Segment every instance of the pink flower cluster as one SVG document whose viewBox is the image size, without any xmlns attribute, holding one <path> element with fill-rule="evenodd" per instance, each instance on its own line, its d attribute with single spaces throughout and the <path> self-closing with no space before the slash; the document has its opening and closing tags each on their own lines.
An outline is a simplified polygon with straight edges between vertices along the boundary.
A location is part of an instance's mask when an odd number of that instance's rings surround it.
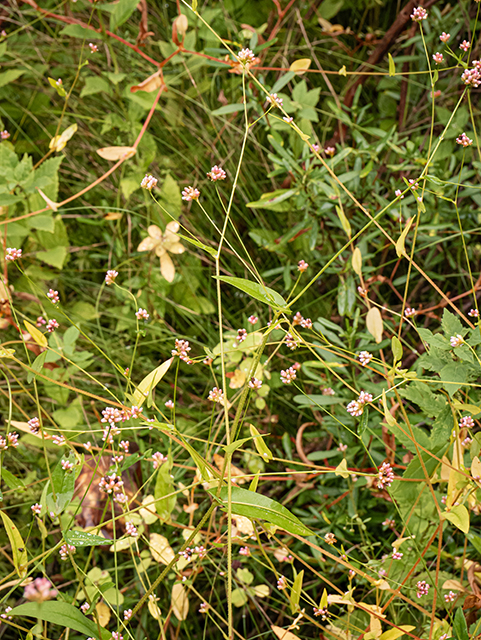
<svg viewBox="0 0 481 640">
<path fill-rule="evenodd" d="M 73 545 L 67 544 L 63 544 L 60 549 L 59 554 L 61 558 L 61 560 L 67 560 L 68 556 L 76 553 L 76 547 Z"/>
<path fill-rule="evenodd" d="M 22 257 L 22 251 L 21 249 L 11 248 L 7 248 L 6 251 L 5 261 L 14 261 Z"/>
<path fill-rule="evenodd" d="M 372 354 L 366 351 L 361 351 L 358 356 L 360 362 L 363 367 L 367 366 L 370 362 L 373 356 Z"/>
<path fill-rule="evenodd" d="M 59 302 L 59 296 L 58 291 L 54 290 L 50 288 L 47 294 L 47 296 L 51 301 L 54 305 L 55 304 Z"/>
<path fill-rule="evenodd" d="M 151 190 L 157 185 L 158 181 L 156 178 L 149 174 L 146 174 L 142 180 L 141 183 L 141 187 L 148 190 Z"/>
<path fill-rule="evenodd" d="M 156 469 L 162 464 L 168 460 L 168 458 L 161 453 L 160 452 L 156 452 L 152 455 L 153 461 L 153 465 L 154 469 Z"/>
<path fill-rule="evenodd" d="M 282 383 L 286 384 L 290 384 L 292 382 L 296 379 L 296 367 L 292 366 L 285 370 L 281 370 L 280 375 Z"/>
<path fill-rule="evenodd" d="M 421 6 L 418 7 L 413 9 L 413 12 L 410 17 L 414 21 L 421 22 L 421 21 L 426 19 L 428 15 L 427 11 Z"/>
<path fill-rule="evenodd" d="M 208 399 L 210 401 L 221 404 L 224 404 L 224 393 L 222 389 L 220 388 L 215 387 L 209 392 Z"/>
<path fill-rule="evenodd" d="M 106 285 L 112 285 L 119 273 L 115 270 L 108 270 L 106 273 L 105 277 L 105 281 Z"/>
<path fill-rule="evenodd" d="M 207 173 L 207 177 L 212 181 L 215 182 L 221 180 L 225 180 L 226 178 L 226 172 L 220 167 L 216 165 L 211 168 L 211 171 Z"/>
<path fill-rule="evenodd" d="M 294 315 L 292 324 L 295 326 L 298 325 L 302 326 L 303 328 L 310 329 L 312 328 L 312 320 L 309 318 L 304 318 L 299 311 Z"/>
<path fill-rule="evenodd" d="M 112 475 L 107 475 L 101 478 L 98 486 L 100 491 L 104 492 L 108 495 L 112 495 L 115 502 L 122 504 L 128 500 L 127 496 L 123 492 L 123 488 L 124 484 L 121 477 L 115 473 L 110 474 Z"/>
<path fill-rule="evenodd" d="M 283 99 L 276 94 L 278 93 L 273 93 L 275 94 L 270 94 L 266 99 L 268 103 L 272 104 L 273 106 L 282 107 L 283 103 Z"/>
<path fill-rule="evenodd" d="M 26 600 L 41 602 L 55 598 L 59 592 L 56 589 L 52 587 L 51 582 L 46 578 L 37 578 L 26 586 L 23 595 Z"/>
<path fill-rule="evenodd" d="M 175 349 L 171 351 L 171 355 L 175 357 L 175 356 L 179 356 L 179 358 L 188 364 L 193 364 L 193 362 L 190 358 L 188 354 L 190 352 L 191 348 L 188 341 L 184 340 L 176 339 L 175 342 Z"/>
<path fill-rule="evenodd" d="M 298 345 L 298 344 L 293 335 L 289 333 L 287 333 L 285 337 L 285 343 L 288 348 L 292 350 L 293 350 L 297 349 Z"/>
<path fill-rule="evenodd" d="M 198 200 L 200 194 L 199 190 L 190 186 L 183 188 L 182 195 L 182 199 L 186 201 Z"/>
<path fill-rule="evenodd" d="M 243 342 L 247 337 L 247 330 L 243 328 L 237 330 L 237 335 L 235 339 L 235 342 L 237 346 Z"/>
<path fill-rule="evenodd" d="M 362 391 L 361 391 L 357 400 L 354 400 L 349 403 L 346 408 L 347 412 L 356 417 L 361 416 L 364 410 L 365 404 L 372 402 L 373 398 L 372 394 Z"/>
<path fill-rule="evenodd" d="M 473 60 L 472 62 L 473 68 L 465 70 L 462 75 L 461 78 L 466 85 L 476 88 L 481 85 L 481 60 Z"/>
<path fill-rule="evenodd" d="M 430 587 L 430 585 L 423 580 L 424 581 L 418 581 L 416 585 L 417 589 L 417 597 L 420 598 L 425 595 L 427 595 Z"/>
<path fill-rule="evenodd" d="M 377 487 L 380 489 L 391 486 L 394 479 L 394 474 L 391 466 L 388 462 L 384 462 L 379 468 L 378 472 L 377 483 Z"/>
<path fill-rule="evenodd" d="M 466 428 L 473 429 L 475 425 L 473 418 L 470 416 L 463 416 L 459 422 L 459 428 Z"/>
<path fill-rule="evenodd" d="M 301 259 L 298 263 L 298 270 L 301 274 L 302 273 L 308 269 L 309 265 L 306 261 L 302 260 Z"/>
<path fill-rule="evenodd" d="M 473 140 L 468 137 L 464 131 L 460 136 L 456 138 L 456 143 L 464 147 L 467 147 L 473 144 Z M 470 314 L 471 316 L 471 311 Z"/>
</svg>

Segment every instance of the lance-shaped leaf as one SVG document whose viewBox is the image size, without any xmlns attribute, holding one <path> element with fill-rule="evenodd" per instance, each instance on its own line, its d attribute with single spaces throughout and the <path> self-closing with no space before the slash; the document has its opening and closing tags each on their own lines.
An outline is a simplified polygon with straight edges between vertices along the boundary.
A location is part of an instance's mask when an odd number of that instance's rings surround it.
<svg viewBox="0 0 481 640">
<path fill-rule="evenodd" d="M 75 546 L 76 547 L 91 546 L 104 545 L 108 545 L 112 542 L 100 536 L 89 533 L 84 531 L 75 530 L 64 532 L 64 537 L 67 543 Z"/>
<path fill-rule="evenodd" d="M 139 408 L 142 405 L 152 391 L 167 372 L 173 360 L 173 357 L 163 363 L 147 375 L 140 383 L 133 394 L 134 402 Z"/>
<path fill-rule="evenodd" d="M 233 286 L 247 294 L 253 298 L 274 308 L 285 310 L 287 304 L 283 297 L 274 290 L 260 284 L 241 278 L 226 276 L 220 276 L 215 278 Z"/>
<path fill-rule="evenodd" d="M 1 517 L 9 539 L 12 551 L 14 566 L 20 578 L 24 578 L 27 574 L 27 563 L 28 559 L 25 544 L 19 532 L 17 527 L 7 515 L 7 514 L 0 510 L 0 517 Z"/>
<path fill-rule="evenodd" d="M 237 487 L 232 487 L 231 497 L 232 505 L 232 513 L 250 518 L 261 519 L 266 521 L 292 534 L 304 536 L 313 535 L 312 531 L 306 526 L 284 506 L 268 497 L 248 490 Z M 228 487 L 222 487 L 220 494 L 220 500 L 227 509 L 228 500 Z M 216 497 L 216 490 L 209 491 L 213 497 Z"/>
</svg>

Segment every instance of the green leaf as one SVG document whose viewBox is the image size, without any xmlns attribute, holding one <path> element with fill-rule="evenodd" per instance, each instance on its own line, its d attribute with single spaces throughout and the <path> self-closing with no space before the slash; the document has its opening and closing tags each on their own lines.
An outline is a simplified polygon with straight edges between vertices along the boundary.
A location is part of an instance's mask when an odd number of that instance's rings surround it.
<svg viewBox="0 0 481 640">
<path fill-rule="evenodd" d="M 388 52 L 389 68 L 389 76 L 394 76 L 396 72 L 395 65 L 394 61 L 391 54 L 389 53 Z"/>
<path fill-rule="evenodd" d="M 313 394 L 309 394 L 305 395 L 298 395 L 294 396 L 293 401 L 297 404 L 304 406 L 323 406 L 336 404 L 341 403 L 345 401 L 345 397 L 335 396 L 329 396 Z"/>
<path fill-rule="evenodd" d="M 211 116 L 217 116 L 229 114 L 237 112 L 244 112 L 244 106 L 241 102 L 237 104 L 231 104 L 225 105 L 211 112 Z M 250 106 L 252 105 L 247 105 Z"/>
<path fill-rule="evenodd" d="M 298 611 L 301 592 L 304 574 L 304 569 L 296 575 L 289 597 L 290 603 L 291 613 L 294 614 Z"/>
<path fill-rule="evenodd" d="M 358 436 L 362 436 L 368 425 L 369 413 L 369 408 L 366 406 L 361 416 L 361 418 L 358 425 Z"/>
<path fill-rule="evenodd" d="M 24 488 L 24 482 L 14 476 L 11 472 L 4 468 L 2 468 L 1 472 L 1 476 L 6 485 L 11 489 L 15 489 Z"/>
<path fill-rule="evenodd" d="M 169 174 L 167 174 L 161 188 L 159 199 L 171 216 L 178 219 L 182 212 L 182 199 L 181 190 L 175 179 Z"/>
<path fill-rule="evenodd" d="M 99 640 L 99 631 L 97 625 L 82 614 L 80 610 L 74 606 L 65 602 L 53 601 L 40 602 L 31 602 L 20 605 L 10 611 L 10 615 L 15 616 L 25 616 L 48 622 L 62 626 Z M 101 640 L 110 640 L 111 633 L 106 630 L 101 628 Z"/>
<path fill-rule="evenodd" d="M 254 444 L 258 452 L 262 457 L 264 459 L 268 461 L 272 459 L 273 455 L 269 448 L 266 444 L 262 436 L 256 428 L 252 425 L 249 425 L 251 434 L 254 439 Z"/>
<path fill-rule="evenodd" d="M 217 255 L 217 250 L 212 247 L 208 246 L 201 242 L 197 240 L 190 237 L 185 236 L 179 233 L 178 232 L 179 237 L 183 240 L 205 251 L 214 257 Z"/>
<path fill-rule="evenodd" d="M 172 357 L 160 365 L 146 376 L 138 385 L 133 395 L 134 399 L 134 404 L 140 407 L 152 392 L 153 390 L 167 372 L 174 358 Z"/>
<path fill-rule="evenodd" d="M 275 291 L 267 287 L 242 278 L 224 276 L 214 277 L 217 279 L 231 285 L 244 292 L 253 298 L 274 308 L 285 310 L 287 304 L 283 297 Z"/>
<path fill-rule="evenodd" d="M 26 320 L 24 322 L 26 328 L 28 332 L 36 343 L 40 346 L 44 348 L 48 348 L 48 342 L 46 336 L 37 328 Z"/>
<path fill-rule="evenodd" d="M 71 24 L 62 29 L 59 35 L 66 35 L 77 38 L 93 40 L 102 38 L 102 36 L 93 29 L 89 29 L 77 24 Z"/>
<path fill-rule="evenodd" d="M 171 494 L 175 492 L 173 479 L 171 476 L 171 463 L 170 460 L 160 465 L 157 472 L 157 476 L 154 493 L 155 501 L 155 507 L 158 514 L 164 523 L 170 523 L 171 519 L 171 515 L 176 503 L 176 496 Z"/>
<path fill-rule="evenodd" d="M 76 530 L 72 530 L 64 533 L 64 537 L 66 542 L 77 547 L 81 547 L 103 545 L 110 545 L 112 540 L 107 540 L 103 537 L 82 531 Z"/>
<path fill-rule="evenodd" d="M 85 84 L 80 94 L 81 98 L 92 95 L 102 92 L 110 93 L 110 86 L 106 80 L 98 76 L 90 76 L 85 78 Z"/>
<path fill-rule="evenodd" d="M 12 550 L 13 560 L 15 568 L 20 578 L 24 578 L 27 574 L 27 565 L 28 559 L 25 544 L 19 532 L 17 527 L 7 515 L 7 514 L 0 510 L 0 517 L 1 517 L 9 539 Z"/>
<path fill-rule="evenodd" d="M 454 619 L 453 628 L 453 637 L 457 640 L 469 640 L 469 635 L 466 621 L 465 616 L 461 607 L 456 610 L 456 612 Z"/>
<path fill-rule="evenodd" d="M 469 532 L 470 522 L 470 518 L 469 513 L 467 509 L 464 505 L 457 505 L 448 512 L 443 512 L 442 514 L 443 518 L 449 521 L 453 524 L 459 529 L 466 534 Z"/>
<path fill-rule="evenodd" d="M 313 535 L 312 531 L 304 525 L 301 521 L 282 505 L 266 496 L 237 487 L 232 487 L 232 512 L 237 515 L 265 520 L 290 533 L 303 536 Z M 227 507 L 228 493 L 228 487 L 222 487 L 220 494 L 220 499 L 226 509 Z M 211 495 L 216 499 L 216 492 L 211 490 Z"/>
<path fill-rule="evenodd" d="M 45 263 L 58 269 L 62 269 L 64 263 L 67 256 L 67 248 L 64 246 L 57 246 L 56 248 L 45 251 L 38 251 L 36 256 Z"/>
<path fill-rule="evenodd" d="M 339 206 L 335 205 L 337 206 L 335 208 L 337 213 L 343 229 L 348 237 L 350 238 L 351 236 L 351 232 L 352 232 L 350 223 L 345 214 L 343 209 Z"/>
<path fill-rule="evenodd" d="M 110 18 L 110 30 L 114 32 L 117 28 L 128 20 L 136 8 L 139 3 L 138 0 L 120 0 L 111 13 Z"/>
<path fill-rule="evenodd" d="M 14 81 L 24 74 L 25 70 L 14 69 L 10 69 L 0 74 L 0 88 Z"/>
<path fill-rule="evenodd" d="M 394 358 L 394 361 L 397 362 L 401 361 L 403 356 L 403 349 L 401 341 L 396 337 L 398 336 L 393 336 L 391 341 L 392 345 L 392 350 Z"/>
<path fill-rule="evenodd" d="M 254 209 L 260 208 L 265 209 L 269 209 L 277 211 L 287 211 L 291 208 L 291 204 L 286 201 L 292 197 L 298 192 L 294 189 L 283 189 L 263 194 L 259 200 L 247 203 L 247 207 Z"/>
</svg>

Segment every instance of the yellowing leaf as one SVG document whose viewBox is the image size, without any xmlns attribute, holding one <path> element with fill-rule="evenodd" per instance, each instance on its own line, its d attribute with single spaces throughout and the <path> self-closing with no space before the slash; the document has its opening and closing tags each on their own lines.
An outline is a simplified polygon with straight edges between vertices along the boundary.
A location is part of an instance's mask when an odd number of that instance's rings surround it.
<svg viewBox="0 0 481 640">
<path fill-rule="evenodd" d="M 282 628 L 275 625 L 271 625 L 272 630 L 279 640 L 300 640 L 298 636 L 293 633 L 292 632 Z"/>
<path fill-rule="evenodd" d="M 148 601 L 148 609 L 153 618 L 158 620 L 161 616 L 161 612 L 160 609 L 157 604 L 155 596 L 151 595 L 150 594 Z"/>
<path fill-rule="evenodd" d="M 150 549 L 153 557 L 155 561 L 163 564 L 167 565 L 175 558 L 175 554 L 171 547 L 169 542 L 166 537 L 156 533 L 150 533 Z"/>
<path fill-rule="evenodd" d="M 178 620 L 182 621 L 186 619 L 188 614 L 189 608 L 189 601 L 187 592 L 185 588 L 182 583 L 176 582 L 172 588 L 172 592 L 171 603 L 174 615 L 176 616 Z"/>
<path fill-rule="evenodd" d="M 108 212 L 104 217 L 105 220 L 116 220 L 121 219 L 123 214 L 120 212 Z"/>
<path fill-rule="evenodd" d="M 372 307 L 368 312 L 366 319 L 366 325 L 369 332 L 375 339 L 376 343 L 380 343 L 382 341 L 383 329 L 383 324 L 382 317 L 380 311 L 377 307 Z"/>
<path fill-rule="evenodd" d="M 397 255 L 398 257 L 407 256 L 405 249 L 405 241 L 408 233 L 413 223 L 415 216 L 408 219 L 405 227 L 397 241 L 395 246 Z"/>
<path fill-rule="evenodd" d="M 395 64 L 391 54 L 389 53 L 388 52 L 389 68 L 389 76 L 395 76 L 396 71 L 395 68 Z M 389 640 L 395 640 L 395 638 L 393 638 Z"/>
<path fill-rule="evenodd" d="M 56 212 L 58 210 L 59 204 L 53 201 L 44 194 L 41 189 L 37 187 L 37 190 L 39 194 L 44 200 L 47 206 L 47 207 Z"/>
<path fill-rule="evenodd" d="M 450 522 L 464 533 L 466 534 L 469 532 L 470 524 L 470 518 L 469 513 L 467 509 L 464 505 L 457 505 L 448 512 L 443 512 L 442 517 Z"/>
<path fill-rule="evenodd" d="M 146 376 L 140 383 L 133 394 L 135 404 L 139 407 L 143 404 L 151 392 L 161 380 L 168 370 L 174 358 L 172 357 L 160 365 Z"/>
<path fill-rule="evenodd" d="M 177 32 L 183 36 L 184 36 L 187 31 L 188 27 L 188 19 L 186 15 L 184 14 L 180 14 L 174 21 Z"/>
<path fill-rule="evenodd" d="M 335 474 L 336 476 L 340 476 L 344 478 L 348 478 L 350 476 L 350 472 L 347 469 L 347 463 L 345 457 L 341 462 L 336 468 L 335 470 Z"/>
<path fill-rule="evenodd" d="M 328 605 L 328 597 L 327 590 L 324 588 L 322 596 L 320 601 L 319 608 L 323 609 L 327 607 Z"/>
<path fill-rule="evenodd" d="M 51 139 L 49 146 L 50 149 L 53 149 L 58 152 L 62 150 L 78 129 L 77 124 L 75 123 L 63 131 L 62 134 L 58 135 Z"/>
<path fill-rule="evenodd" d="M 356 247 L 353 252 L 352 259 L 352 265 L 355 272 L 360 278 L 362 274 L 362 255 L 361 251 L 359 247 Z"/>
<path fill-rule="evenodd" d="M 28 559 L 25 544 L 19 532 L 17 527 L 7 515 L 0 509 L 0 517 L 2 518 L 4 526 L 8 536 L 12 551 L 14 566 L 20 578 L 25 578 L 27 574 L 27 565 Z"/>
<path fill-rule="evenodd" d="M 160 88 L 164 83 L 161 75 L 161 71 L 159 70 L 153 74 L 137 85 L 132 86 L 130 90 L 132 94 L 138 91 L 152 92 Z"/>
<path fill-rule="evenodd" d="M 382 393 L 382 403 L 384 412 L 384 416 L 388 425 L 390 426 L 394 426 L 398 423 L 397 422 L 390 412 L 388 407 L 387 402 L 385 391 L 383 388 Z"/>
<path fill-rule="evenodd" d="M 231 478 L 236 478 L 236 484 L 245 484 L 246 482 L 245 475 L 246 477 L 246 472 L 235 465 L 231 464 Z M 214 454 L 213 459 L 214 463 L 220 472 L 224 467 L 224 457 L 218 454 Z M 225 478 L 227 478 L 227 466 L 225 472 Z"/>
<path fill-rule="evenodd" d="M 339 75 L 343 76 L 347 76 L 347 70 L 345 65 L 343 65 L 339 71 Z"/>
<path fill-rule="evenodd" d="M 463 587 L 462 583 L 456 580 L 448 579 L 443 583 L 442 588 L 445 589 L 455 590 L 460 591 L 464 591 L 466 587 Z"/>
<path fill-rule="evenodd" d="M 475 478 L 481 478 L 481 463 L 478 457 L 476 456 L 475 456 L 472 461 L 471 468 L 471 475 Z"/>
<path fill-rule="evenodd" d="M 111 614 L 110 607 L 103 602 L 97 603 L 95 608 L 98 615 L 99 621 L 100 626 L 105 628 L 108 624 L 110 620 Z"/>
<path fill-rule="evenodd" d="M 410 625 L 400 625 L 399 628 L 393 628 L 385 632 L 381 635 L 379 640 L 396 640 L 407 632 L 410 632 L 416 628 Z"/>
<path fill-rule="evenodd" d="M 312 61 L 308 57 L 303 59 L 299 59 L 293 62 L 290 66 L 289 72 L 290 71 L 300 75 L 304 74 L 310 67 Z"/>
<path fill-rule="evenodd" d="M 453 402 L 452 405 L 456 410 L 469 412 L 473 415 L 475 415 L 481 412 L 481 407 L 479 407 L 475 405 L 469 404 L 465 404 L 461 402 Z"/>
<path fill-rule="evenodd" d="M 153 495 L 146 495 L 142 501 L 142 507 L 139 511 L 139 514 L 146 524 L 152 524 L 159 519 L 158 515 L 156 511 L 155 503 L 155 499 Z"/>
<path fill-rule="evenodd" d="M 254 439 L 254 444 L 259 454 L 266 460 L 270 460 L 274 457 L 272 453 L 265 443 L 264 439 L 260 434 L 258 430 L 251 424 L 249 426 L 251 434 Z"/>
<path fill-rule="evenodd" d="M 27 321 L 23 321 L 28 332 L 31 336 L 34 341 L 40 346 L 45 348 L 48 346 L 48 342 L 46 336 L 33 325 Z"/>
<path fill-rule="evenodd" d="M 351 237 L 351 226 L 348 219 L 347 218 L 342 207 L 336 205 L 335 209 L 337 213 L 343 229 L 349 238 Z"/>
<path fill-rule="evenodd" d="M 101 148 L 96 151 L 99 156 L 107 160 L 116 161 L 123 159 L 127 159 L 131 157 L 136 154 L 136 148 L 127 146 L 114 146 L 112 147 L 107 147 Z"/>
<path fill-rule="evenodd" d="M 260 584 L 262 585 L 258 585 L 253 588 L 256 596 L 260 598 L 264 598 L 268 597 L 270 593 L 270 589 L 268 585 L 264 584 Z"/>
</svg>

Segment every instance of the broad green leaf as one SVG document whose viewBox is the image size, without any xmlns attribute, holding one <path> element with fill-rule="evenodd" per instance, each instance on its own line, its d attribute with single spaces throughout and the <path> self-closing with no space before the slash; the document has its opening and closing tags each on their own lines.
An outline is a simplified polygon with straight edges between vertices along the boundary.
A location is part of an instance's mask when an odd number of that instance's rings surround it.
<svg viewBox="0 0 481 640">
<path fill-rule="evenodd" d="M 403 353 L 403 349 L 401 341 L 396 337 L 398 336 L 393 336 L 391 342 L 392 346 L 392 350 L 395 362 L 398 362 L 402 360 Z"/>
<path fill-rule="evenodd" d="M 27 330 L 30 334 L 35 342 L 40 346 L 44 348 L 48 348 L 48 342 L 46 336 L 37 328 L 26 320 L 25 319 L 24 323 Z"/>
<path fill-rule="evenodd" d="M 225 105 L 211 112 L 211 116 L 218 116 L 225 115 L 238 112 L 244 112 L 244 105 L 241 103 L 231 104 Z"/>
<path fill-rule="evenodd" d="M 80 94 L 80 98 L 86 97 L 92 95 L 94 95 L 101 92 L 110 93 L 110 87 L 108 82 L 103 78 L 99 76 L 89 76 L 85 78 L 85 84 Z"/>
<path fill-rule="evenodd" d="M 405 242 L 409 231 L 414 221 L 415 216 L 408 219 L 404 228 L 400 236 L 396 242 L 395 248 L 398 257 L 407 256 L 405 249 Z"/>
<path fill-rule="evenodd" d="M 113 10 L 110 15 L 110 30 L 114 31 L 125 22 L 129 19 L 139 3 L 138 0 L 120 0 L 115 6 Z"/>
<path fill-rule="evenodd" d="M 218 471 L 208 464 L 200 454 L 183 438 L 181 438 L 184 446 L 190 454 L 199 470 L 203 481 L 205 482 L 209 482 L 215 479 L 219 479 L 220 475 Z"/>
<path fill-rule="evenodd" d="M 67 256 L 67 248 L 64 246 L 59 246 L 54 248 L 47 251 L 38 251 L 36 255 L 41 260 L 47 264 L 53 267 L 58 269 L 62 269 L 64 263 Z"/>
<path fill-rule="evenodd" d="M 376 307 L 372 307 L 368 312 L 366 319 L 366 325 L 369 332 L 375 339 L 378 344 L 382 341 L 383 329 L 383 322 L 380 310 Z"/>
<path fill-rule="evenodd" d="M 242 278 L 224 276 L 220 276 L 215 278 L 230 285 L 231 285 L 244 292 L 253 298 L 262 302 L 274 308 L 285 310 L 287 304 L 283 297 L 275 291 L 269 288 Z"/>
<path fill-rule="evenodd" d="M 395 65 L 392 55 L 389 53 L 388 52 L 389 66 L 389 76 L 394 76 L 396 72 Z M 394 638 L 392 639 L 388 639 L 391 640 L 395 640 Z"/>
<path fill-rule="evenodd" d="M 46 601 L 41 603 L 35 602 L 29 602 L 18 606 L 11 610 L 10 615 L 14 616 L 25 616 L 59 625 L 99 640 L 99 630 L 96 624 L 81 613 L 78 608 L 65 602 L 55 601 Z M 109 640 L 111 637 L 111 633 L 104 629 L 100 629 L 101 640 Z"/>
<path fill-rule="evenodd" d="M 26 70 L 14 69 L 10 69 L 0 74 L 0 88 L 14 81 L 24 74 Z"/>
<path fill-rule="evenodd" d="M 15 568 L 20 578 L 24 578 L 27 574 L 27 565 L 28 559 L 25 544 L 19 532 L 17 527 L 7 515 L 4 511 L 0 510 L 0 517 L 1 517 L 9 539 L 12 550 L 13 560 Z"/>
<path fill-rule="evenodd" d="M 282 505 L 266 496 L 237 487 L 232 487 L 232 512 L 237 515 L 265 520 L 290 533 L 303 536 L 312 535 L 312 531 L 287 509 Z M 228 493 L 228 487 L 223 487 L 220 493 L 220 499 L 225 507 L 227 507 Z M 217 493 L 211 490 L 210 493 L 215 498 Z"/>
<path fill-rule="evenodd" d="M 450 522 L 466 534 L 469 532 L 470 522 L 470 518 L 469 513 L 467 509 L 464 505 L 457 505 L 448 512 L 443 512 L 442 517 Z"/>
<path fill-rule="evenodd" d="M 167 372 L 173 360 L 173 357 L 163 363 L 147 375 L 140 383 L 137 387 L 133 395 L 135 403 L 140 408 L 144 402 L 148 397 L 156 386 Z"/>
<path fill-rule="evenodd" d="M 92 546 L 103 545 L 107 545 L 111 544 L 111 540 L 107 540 L 101 536 L 95 535 L 84 531 L 76 530 L 72 530 L 64 533 L 64 537 L 66 542 L 77 547 Z"/>
<path fill-rule="evenodd" d="M 9 488 L 15 490 L 15 489 L 24 488 L 24 482 L 16 477 L 9 471 L 5 468 L 2 468 L 1 473 L 1 478 Z"/>
<path fill-rule="evenodd" d="M 299 602 L 301 593 L 304 574 L 304 569 L 296 575 L 289 597 L 290 603 L 291 613 L 294 614 L 298 611 L 299 606 Z"/>
<path fill-rule="evenodd" d="M 92 40 L 101 39 L 102 35 L 96 32 L 95 29 L 89 29 L 80 25 L 76 24 L 71 24 L 64 27 L 60 33 L 60 35 L 66 35 L 77 38 L 84 39 Z"/>
<path fill-rule="evenodd" d="M 231 597 L 233 606 L 239 608 L 243 606 L 247 603 L 248 599 L 247 595 L 244 589 L 237 588 L 232 591 L 232 595 Z"/>
<path fill-rule="evenodd" d="M 274 456 L 266 444 L 262 436 L 256 428 L 251 424 L 249 426 L 251 434 L 254 439 L 254 444 L 259 454 L 266 460 L 271 460 Z"/>
<path fill-rule="evenodd" d="M 236 573 L 237 578 L 242 582 L 247 585 L 249 585 L 253 582 L 254 578 L 254 575 L 246 568 L 239 568 Z"/>
</svg>

